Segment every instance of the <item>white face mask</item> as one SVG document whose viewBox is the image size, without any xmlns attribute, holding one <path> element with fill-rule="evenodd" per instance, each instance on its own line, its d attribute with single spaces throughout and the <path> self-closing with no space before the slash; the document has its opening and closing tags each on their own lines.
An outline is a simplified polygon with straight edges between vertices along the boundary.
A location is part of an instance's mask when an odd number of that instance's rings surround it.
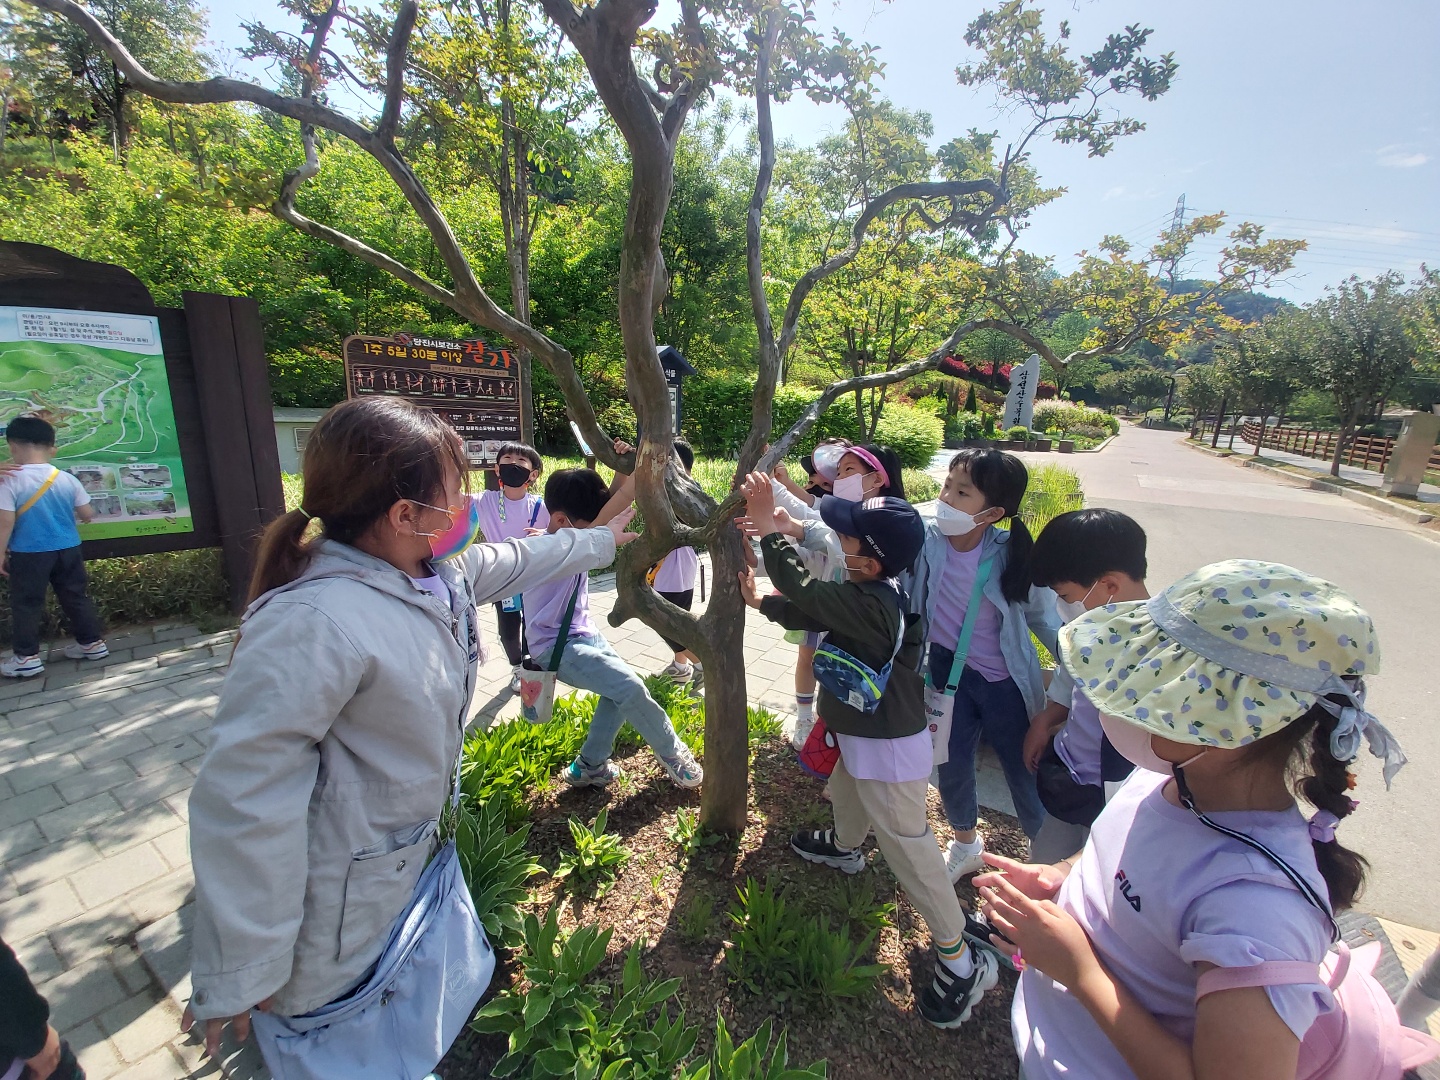
<svg viewBox="0 0 1440 1080">
<path fill-rule="evenodd" d="M 859 473 L 836 479 L 832 487 L 834 496 L 846 501 L 861 502 L 865 500 L 865 482 L 866 474 Z"/>
<path fill-rule="evenodd" d="M 1165 760 L 1154 751 L 1151 734 L 1143 728 L 1106 714 L 1102 711 L 1100 715 L 1102 730 L 1116 752 L 1139 768 L 1164 775 L 1171 775 L 1176 768 L 1183 769 L 1208 753 L 1208 748 L 1199 748 L 1195 755 L 1183 762 L 1176 764 Z"/>
<path fill-rule="evenodd" d="M 1056 606 L 1058 615 L 1065 623 L 1069 623 L 1086 613 L 1087 609 L 1082 602 L 1071 603 L 1057 598 Z"/>
<path fill-rule="evenodd" d="M 980 524 L 975 517 L 942 501 L 936 504 L 936 521 L 939 531 L 945 536 L 956 536 L 965 535 L 977 528 Z"/>
</svg>

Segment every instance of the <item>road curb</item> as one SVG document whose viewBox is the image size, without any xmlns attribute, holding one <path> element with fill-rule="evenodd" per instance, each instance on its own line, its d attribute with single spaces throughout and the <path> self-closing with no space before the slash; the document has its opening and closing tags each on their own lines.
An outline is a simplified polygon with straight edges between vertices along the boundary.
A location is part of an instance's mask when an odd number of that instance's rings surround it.
<svg viewBox="0 0 1440 1080">
<path fill-rule="evenodd" d="M 1242 464 L 1247 467 L 1302 486 L 1335 494 L 1389 515 L 1417 524 L 1424 524 L 1435 519 L 1434 513 L 1396 503 L 1386 498 L 1314 477 L 1308 477 L 1256 461 L 1248 458 Z"/>
</svg>

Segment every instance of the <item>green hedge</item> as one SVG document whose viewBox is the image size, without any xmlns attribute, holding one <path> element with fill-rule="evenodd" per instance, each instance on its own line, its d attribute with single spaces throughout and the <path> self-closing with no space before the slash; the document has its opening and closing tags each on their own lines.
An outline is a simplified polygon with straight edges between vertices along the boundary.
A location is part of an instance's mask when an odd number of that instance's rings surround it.
<svg viewBox="0 0 1440 1080">
<path fill-rule="evenodd" d="M 219 548 L 89 561 L 89 593 L 107 627 L 158 619 L 180 617 L 191 619 L 223 615 L 228 605 L 228 592 Z M 42 639 L 56 639 L 68 633 L 52 592 L 47 596 L 46 611 L 41 630 Z M 0 579 L 0 642 L 8 644 L 13 640 L 8 579 Z"/>
<path fill-rule="evenodd" d="M 1037 404 L 1033 412 L 1032 426 L 1034 430 L 1058 434 L 1070 433 L 1081 427 L 1102 429 L 1113 435 L 1118 434 L 1119 424 L 1117 417 L 1102 410 L 1065 402 L 1054 401 Z"/>
<path fill-rule="evenodd" d="M 754 379 L 737 377 L 729 378 L 694 379 L 684 387 L 684 434 L 698 452 L 713 456 L 734 455 L 749 432 L 754 392 Z M 941 446 L 945 427 L 938 417 L 906 405 L 892 404 L 885 408 L 876 430 L 875 441 L 895 448 L 905 466 L 924 469 Z M 852 401 L 846 399 L 829 407 L 792 449 L 796 455 L 809 453 L 820 440 L 835 437 L 864 442 Z M 774 403 L 772 433 L 776 437 L 788 430 L 819 395 L 815 389 L 789 386 L 778 389 Z"/>
</svg>

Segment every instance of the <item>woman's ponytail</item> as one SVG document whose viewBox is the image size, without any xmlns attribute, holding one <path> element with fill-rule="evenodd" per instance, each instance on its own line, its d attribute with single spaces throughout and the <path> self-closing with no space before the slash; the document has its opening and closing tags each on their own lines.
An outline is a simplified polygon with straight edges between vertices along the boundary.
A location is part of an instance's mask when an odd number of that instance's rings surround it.
<svg viewBox="0 0 1440 1080">
<path fill-rule="evenodd" d="M 1332 755 L 1330 741 L 1338 719 L 1319 705 L 1312 710 L 1316 715 L 1310 734 L 1308 772 L 1297 783 L 1299 793 L 1319 810 L 1331 814 L 1338 822 L 1352 813 L 1356 805 L 1348 794 L 1351 780 L 1347 764 Z M 1342 846 L 1331 832 L 1328 839 L 1317 838 L 1312 833 L 1312 842 L 1318 868 L 1327 885 L 1332 905 L 1337 910 L 1350 907 L 1362 891 L 1368 863 L 1361 855 Z"/>
<path fill-rule="evenodd" d="M 293 581 L 302 573 L 310 558 L 309 546 L 302 540 L 311 519 L 303 510 L 296 509 L 289 512 L 272 521 L 265 530 L 259 542 L 249 592 L 248 603 L 265 593 Z"/>
</svg>

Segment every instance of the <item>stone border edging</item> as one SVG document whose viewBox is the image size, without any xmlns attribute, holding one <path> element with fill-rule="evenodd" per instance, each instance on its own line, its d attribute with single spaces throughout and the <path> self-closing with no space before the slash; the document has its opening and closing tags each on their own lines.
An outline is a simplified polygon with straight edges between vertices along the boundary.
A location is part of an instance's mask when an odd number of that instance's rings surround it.
<svg viewBox="0 0 1440 1080">
<path fill-rule="evenodd" d="M 1435 519 L 1435 514 L 1421 509 L 1399 504 L 1385 497 L 1331 482 L 1319 477 L 1307 477 L 1248 458 L 1243 462 L 1243 466 L 1317 490 L 1326 491 L 1368 506 L 1383 513 L 1422 525 Z"/>
</svg>

